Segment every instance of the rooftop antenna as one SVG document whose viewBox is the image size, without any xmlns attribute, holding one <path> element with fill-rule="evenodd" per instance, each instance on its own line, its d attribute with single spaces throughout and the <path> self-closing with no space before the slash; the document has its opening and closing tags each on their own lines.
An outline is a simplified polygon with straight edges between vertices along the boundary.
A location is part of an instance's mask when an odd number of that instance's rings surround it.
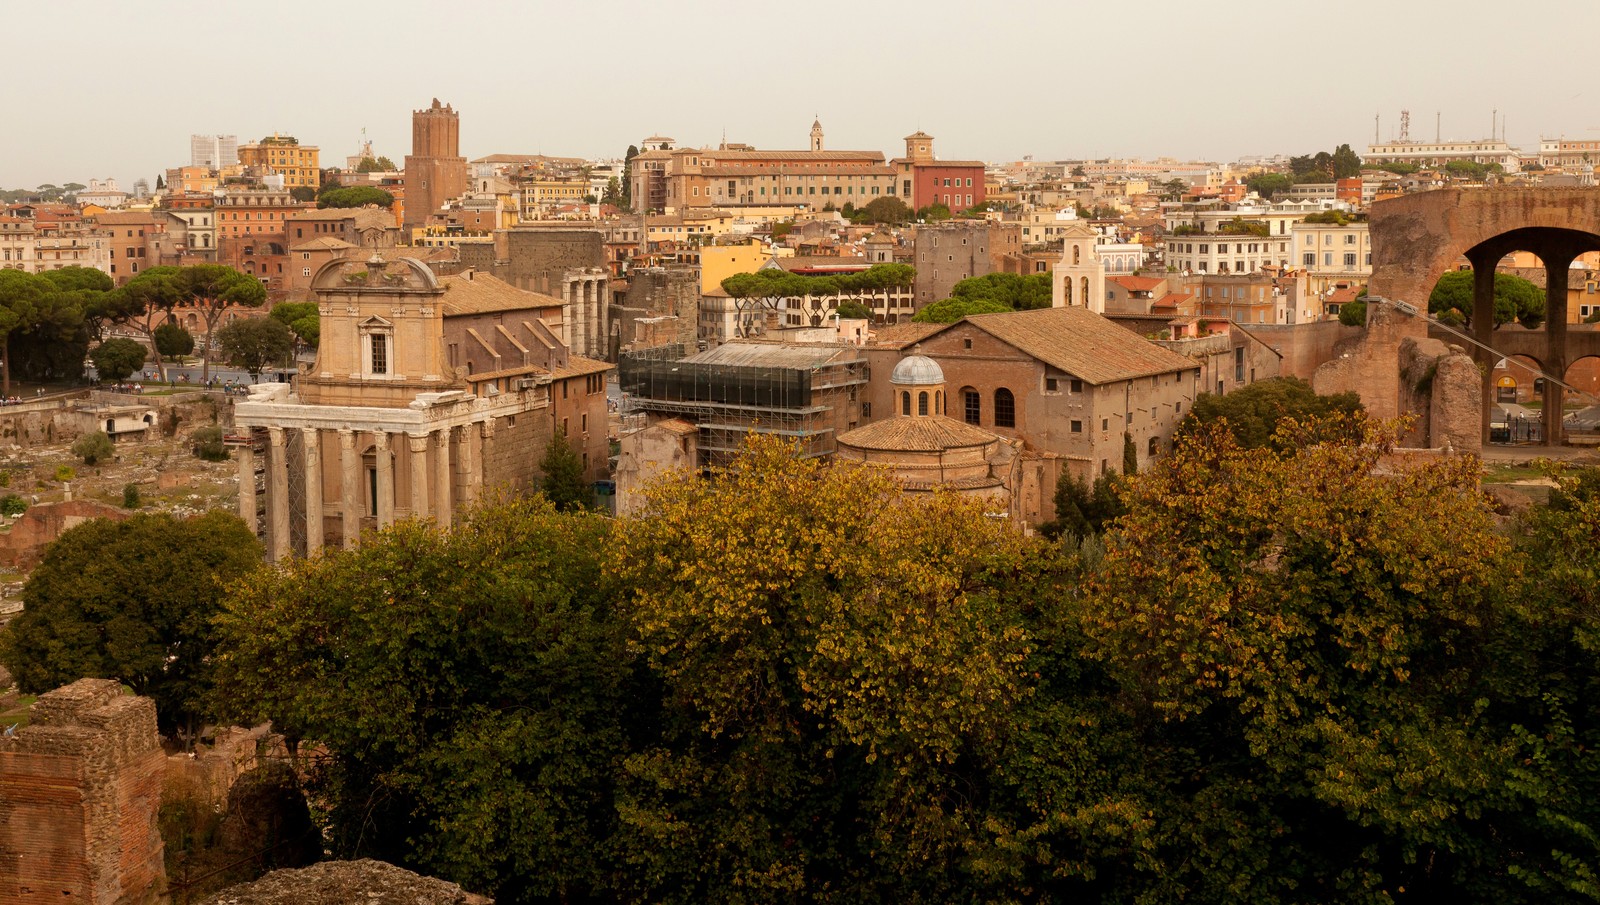
<svg viewBox="0 0 1600 905">
<path fill-rule="evenodd" d="M 1409 123 L 1410 117 L 1409 110 L 1401 110 L 1400 131 L 1398 139 L 1398 143 L 1405 143 L 1409 142 Z"/>
<path fill-rule="evenodd" d="M 1492 125 L 1490 138 L 1492 139 L 1497 135 L 1498 119 L 1498 111 L 1497 108 L 1492 111 L 1492 118 L 1491 116 Z"/>
<path fill-rule="evenodd" d="M 1381 144 L 1380 129 L 1381 131 L 1381 113 L 1375 115 L 1375 121 L 1374 144 L 1375 145 Z"/>
<path fill-rule="evenodd" d="M 1436 143 L 1442 142 L 1442 111 L 1436 111 Z"/>
</svg>

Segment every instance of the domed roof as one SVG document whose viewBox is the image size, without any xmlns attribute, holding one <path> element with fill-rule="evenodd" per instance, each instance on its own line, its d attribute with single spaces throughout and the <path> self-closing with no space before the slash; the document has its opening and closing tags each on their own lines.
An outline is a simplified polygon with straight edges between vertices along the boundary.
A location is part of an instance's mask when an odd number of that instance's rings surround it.
<svg viewBox="0 0 1600 905">
<path fill-rule="evenodd" d="M 938 385 L 945 383 L 945 378 L 939 365 L 931 359 L 921 355 L 912 355 L 903 359 L 895 366 L 890 379 L 894 385 Z"/>
</svg>

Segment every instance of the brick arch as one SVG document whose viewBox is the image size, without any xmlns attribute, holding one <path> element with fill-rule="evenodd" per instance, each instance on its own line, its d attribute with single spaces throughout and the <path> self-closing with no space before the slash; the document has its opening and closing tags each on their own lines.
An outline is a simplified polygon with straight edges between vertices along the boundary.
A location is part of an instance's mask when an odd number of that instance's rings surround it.
<svg viewBox="0 0 1600 905">
<path fill-rule="evenodd" d="M 1449 189 L 1411 194 L 1374 203 L 1370 218 L 1373 264 L 1369 293 L 1422 306 L 1441 275 L 1455 268 L 1461 258 L 1481 247 L 1486 250 L 1504 242 L 1505 251 L 1524 250 L 1538 253 L 1539 236 L 1530 230 L 1558 230 L 1600 251 L 1600 191 L 1592 189 L 1496 188 L 1488 189 Z"/>
</svg>

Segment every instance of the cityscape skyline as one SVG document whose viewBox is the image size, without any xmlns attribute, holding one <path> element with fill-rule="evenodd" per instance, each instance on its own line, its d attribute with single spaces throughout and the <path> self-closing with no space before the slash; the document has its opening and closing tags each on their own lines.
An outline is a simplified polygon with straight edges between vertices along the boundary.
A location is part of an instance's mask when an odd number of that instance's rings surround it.
<svg viewBox="0 0 1600 905">
<path fill-rule="evenodd" d="M 180 0 L 131 5 L 83 1 L 7 11 L 15 34 L 53 35 L 89 14 L 132 46 L 158 47 L 174 21 L 188 29 L 183 74 L 229 71 L 253 48 L 273 55 L 269 68 L 295 80 L 289 91 L 242 90 L 240 77 L 179 78 L 157 90 L 123 72 L 122 54 L 85 55 L 77 67 L 55 67 L 46 42 L 22 42 L 12 50 L 24 70 L 52 72 L 53 87 L 14 98 L 15 122 L 31 123 L 34 140 L 10 141 L 0 160 L 0 188 L 114 177 L 126 185 L 186 161 L 189 134 L 237 134 L 244 143 L 278 131 L 322 148 L 327 164 L 356 152 L 364 133 L 376 152 L 399 161 L 409 150 L 409 113 L 437 97 L 463 113 L 462 150 L 470 158 L 496 153 L 541 153 L 592 158 L 618 157 L 648 134 L 666 134 L 691 147 L 736 140 L 765 148 L 801 148 L 813 116 L 822 119 L 829 147 L 893 151 L 904 134 L 921 129 L 935 136 L 940 157 L 1003 161 L 1160 156 L 1227 162 L 1248 155 L 1312 153 L 1347 142 L 1360 153 L 1373 138 L 1375 114 L 1384 140 L 1396 135 L 1401 108 L 1412 110 L 1412 138 L 1432 138 L 1436 124 L 1446 141 L 1486 138 L 1497 110 L 1512 145 L 1531 150 L 1540 136 L 1592 136 L 1577 55 L 1549 57 L 1531 27 L 1500 26 L 1494 58 L 1539 60 L 1539 77 L 1522 81 L 1496 66 L 1461 67 L 1462 50 L 1478 34 L 1470 3 L 1453 7 L 1460 17 L 1440 22 L 1434 10 L 1351 3 L 1352 19 L 1367 24 L 1364 46 L 1319 51 L 1346 59 L 1301 73 L 1285 52 L 1327 44 L 1291 31 L 1254 39 L 1178 41 L 1282 15 L 1279 7 L 1254 0 L 1232 5 L 1227 15 L 1169 2 L 1146 4 L 1143 16 L 1089 6 L 1041 9 L 1005 2 L 976 13 L 955 1 L 870 9 L 825 2 L 809 6 L 806 19 L 823 24 L 834 13 L 851 27 L 822 27 L 792 60 L 763 50 L 774 33 L 733 3 L 703 2 L 669 10 L 619 1 L 529 13 L 513 3 L 484 3 L 458 19 L 436 21 L 435 8 L 418 0 L 396 0 L 381 17 L 338 8 L 318 12 L 317 33 L 346 39 L 310 52 L 239 39 L 254 24 L 244 11 Z M 575 38 L 486 56 L 482 46 L 506 24 Z M 1600 23 L 1600 7 L 1575 1 L 1553 5 L 1575 32 Z M 386 74 L 401 59 L 416 61 L 397 78 Z M 87 117 L 70 99 L 96 99 Z M 1036 50 L 1019 44 L 1027 35 L 1044 36 Z M 429 16 L 428 28 L 394 26 Z M 1254 65 L 1259 85 L 1239 85 Z M 1533 84 L 1559 89 L 1534 95 Z M 1057 36 L 1073 46 L 1057 53 Z"/>
</svg>

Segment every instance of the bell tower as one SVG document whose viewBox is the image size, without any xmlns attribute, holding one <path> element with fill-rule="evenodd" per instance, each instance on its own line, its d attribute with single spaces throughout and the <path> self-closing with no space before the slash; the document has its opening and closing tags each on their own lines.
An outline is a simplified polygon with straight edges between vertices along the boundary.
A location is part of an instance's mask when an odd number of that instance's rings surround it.
<svg viewBox="0 0 1600 905">
<path fill-rule="evenodd" d="M 819 152 L 824 150 L 824 133 L 819 119 L 814 119 L 810 132 L 810 150 L 814 152 Z"/>
</svg>

